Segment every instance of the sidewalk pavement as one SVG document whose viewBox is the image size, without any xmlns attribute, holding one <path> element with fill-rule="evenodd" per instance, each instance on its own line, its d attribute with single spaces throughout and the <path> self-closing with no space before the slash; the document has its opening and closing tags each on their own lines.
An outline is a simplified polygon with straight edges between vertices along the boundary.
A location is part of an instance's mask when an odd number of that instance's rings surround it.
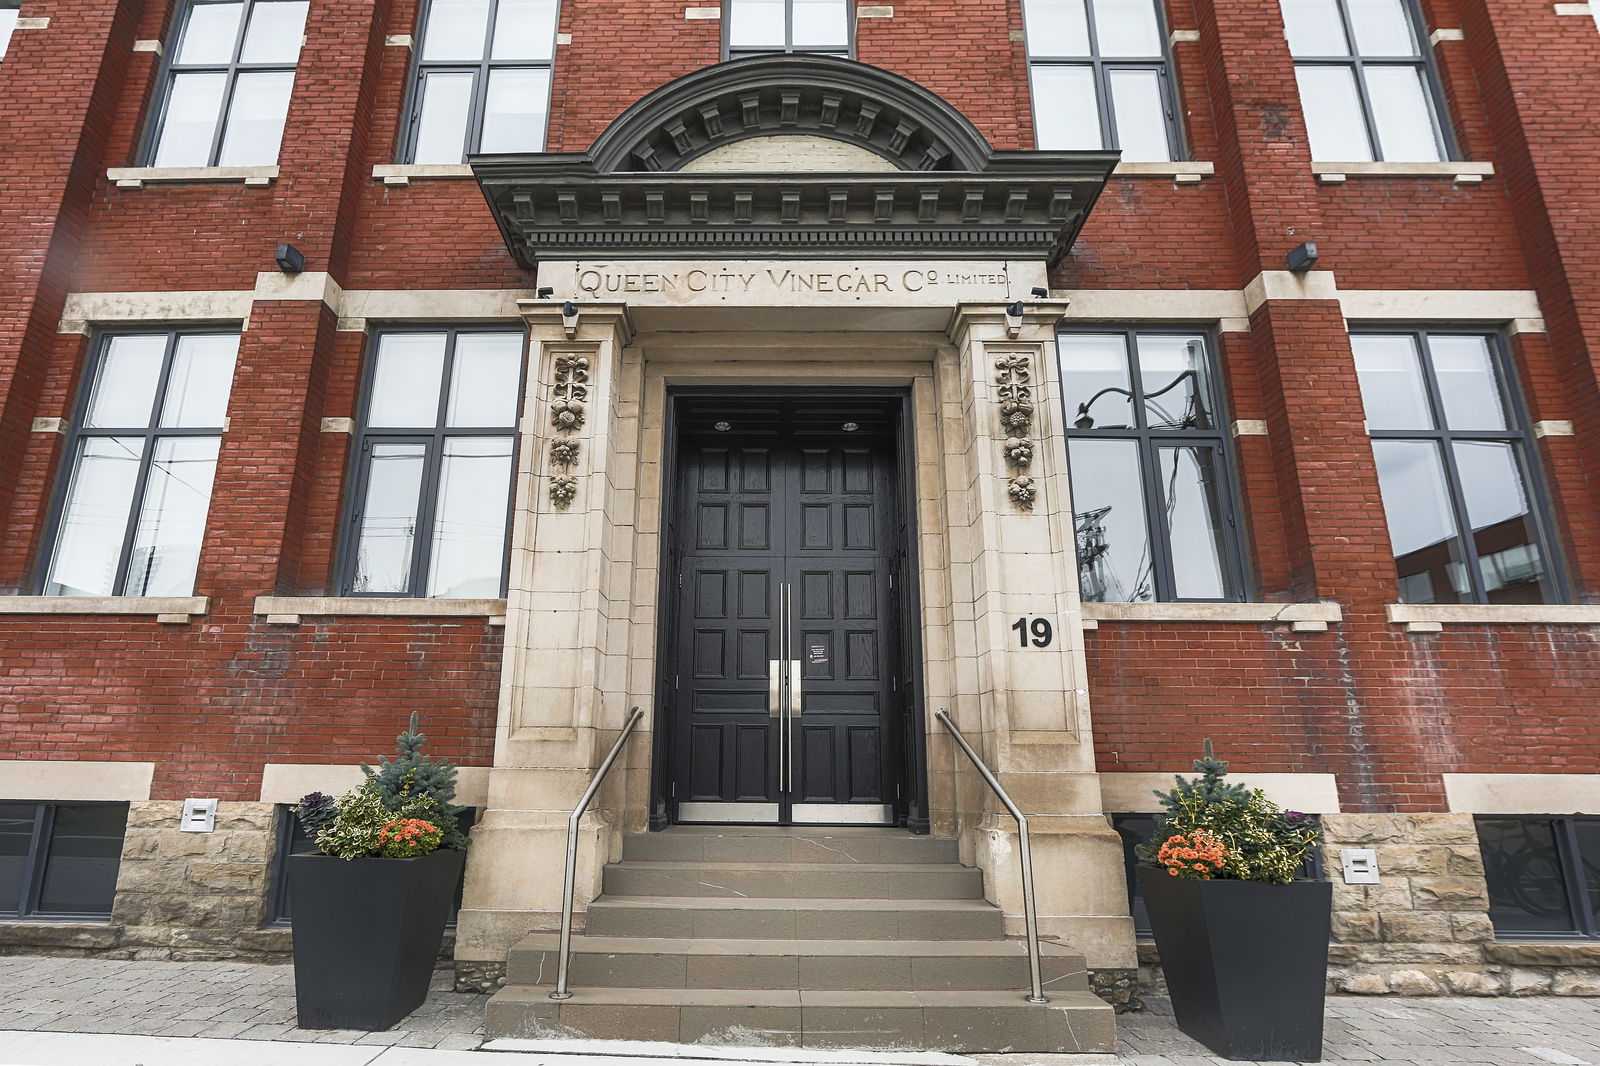
<svg viewBox="0 0 1600 1066">
<path fill-rule="evenodd" d="M 873 1066 L 1092 1066 L 1214 1066 L 1225 1063 L 1176 1029 L 1166 1000 L 1152 997 L 1145 1012 L 1120 1017 L 1117 1056 L 966 1056 L 924 1053 L 823 1052 L 776 1048 L 744 1049 L 570 1041 L 483 1041 L 485 995 L 453 993 L 448 974 L 438 974 L 427 1002 L 392 1031 L 301 1031 L 294 1026 L 293 972 L 289 966 L 224 962 L 147 962 L 0 956 L 0 1066 L 640 1066 L 727 1066 L 730 1062 L 861 1064 Z M 1600 999 L 1560 997 L 1504 999 L 1418 999 L 1330 997 L 1326 1022 L 1324 1062 L 1409 1066 L 1474 1063 L 1492 1066 L 1600 1066 Z"/>
</svg>

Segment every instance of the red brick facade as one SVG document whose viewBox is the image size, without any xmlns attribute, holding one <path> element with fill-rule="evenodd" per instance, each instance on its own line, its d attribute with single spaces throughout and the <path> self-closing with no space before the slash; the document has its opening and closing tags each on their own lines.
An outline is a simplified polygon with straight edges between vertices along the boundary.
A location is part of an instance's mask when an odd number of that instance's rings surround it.
<svg viewBox="0 0 1600 1066">
<path fill-rule="evenodd" d="M 1214 162 L 1216 174 L 1186 185 L 1158 176 L 1114 177 L 1052 284 L 1061 290 L 1241 290 L 1302 241 L 1315 241 L 1340 290 L 1535 290 L 1547 330 L 1509 337 L 1530 421 L 1571 421 L 1575 432 L 1537 441 L 1571 603 L 1600 599 L 1600 172 L 1592 100 L 1600 86 L 1600 36 L 1592 19 L 1558 15 L 1544 2 L 1424 3 L 1426 30 L 1456 29 L 1433 45 L 1459 157 L 1494 165 L 1485 181 L 1457 184 L 1447 175 L 1316 180 L 1278 3 L 1168 0 L 1168 30 L 1199 32 L 1171 47 L 1189 159 Z M 1409 633 L 1385 618 L 1395 595 L 1393 565 L 1347 332 L 1335 300 L 1269 300 L 1218 339 L 1231 419 L 1264 420 L 1267 432 L 1234 442 L 1254 601 L 1337 601 L 1344 619 L 1323 633 L 1256 624 L 1117 622 L 1087 634 L 1091 697 L 1101 770 L 1162 771 L 1184 767 L 1204 734 L 1242 770 L 1337 773 L 1346 812 L 1443 810 L 1442 772 L 1600 773 L 1600 648 L 1593 625 L 1523 623 L 1446 625 L 1442 633 Z M 59 329 L 69 293 L 252 290 L 283 239 L 345 289 L 532 289 L 538 281 L 515 263 L 470 177 L 385 185 L 372 167 L 393 162 L 412 53 L 385 39 L 416 32 L 413 0 L 313 0 L 275 180 L 266 187 L 210 182 L 119 188 L 106 170 L 135 165 L 161 59 L 135 41 L 168 40 L 174 5 L 163 0 L 23 0 L 22 16 L 50 24 L 16 32 L 0 68 L 0 592 L 36 592 L 53 492 L 60 491 L 64 436 L 34 429 L 35 419 L 74 419 L 89 337 Z M 321 430 L 322 419 L 354 417 L 366 339 L 313 300 L 255 301 L 242 339 L 196 587 L 210 611 L 181 625 L 121 615 L 0 615 L 0 759 L 125 759 L 157 762 L 153 797 L 257 798 L 263 762 L 348 762 L 383 751 L 408 711 L 424 711 L 437 753 L 485 766 L 492 754 L 502 635 L 484 619 L 322 618 L 288 629 L 252 612 L 258 595 L 332 595 L 351 437 Z M 547 148 L 578 152 L 644 92 L 719 59 L 719 22 L 686 18 L 682 0 L 563 0 Z M 965 113 L 998 149 L 1032 146 L 1026 55 L 1016 0 L 904 0 L 889 17 L 860 20 L 855 57 L 915 79 Z"/>
</svg>

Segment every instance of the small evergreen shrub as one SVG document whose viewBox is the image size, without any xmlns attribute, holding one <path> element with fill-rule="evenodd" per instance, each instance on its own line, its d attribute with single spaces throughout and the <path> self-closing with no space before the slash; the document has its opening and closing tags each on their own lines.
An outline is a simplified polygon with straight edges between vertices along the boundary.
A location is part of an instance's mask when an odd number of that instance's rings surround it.
<svg viewBox="0 0 1600 1066">
<path fill-rule="evenodd" d="M 1280 883 L 1293 881 L 1305 857 L 1320 840 L 1321 829 L 1309 815 L 1282 811 L 1260 791 L 1224 781 L 1228 763 L 1215 757 L 1210 740 L 1204 742 L 1204 756 L 1194 763 L 1200 776 L 1191 780 L 1178 775 L 1170 792 L 1155 792 L 1164 809 L 1151 840 L 1138 849 L 1139 856 L 1180 878 L 1241 880 Z"/>
</svg>

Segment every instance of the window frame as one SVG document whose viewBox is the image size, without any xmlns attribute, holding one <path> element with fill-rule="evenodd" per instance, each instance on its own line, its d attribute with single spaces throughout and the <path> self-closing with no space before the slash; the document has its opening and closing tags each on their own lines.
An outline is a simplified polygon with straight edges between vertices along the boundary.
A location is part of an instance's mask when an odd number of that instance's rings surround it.
<svg viewBox="0 0 1600 1066">
<path fill-rule="evenodd" d="M 1474 538 L 1453 446 L 1457 442 L 1483 441 L 1514 444 L 1529 497 L 1529 515 L 1538 547 L 1546 564 L 1545 577 L 1553 596 L 1546 603 L 1571 602 L 1548 492 L 1530 422 L 1509 349 L 1502 332 L 1492 328 L 1456 327 L 1413 323 L 1350 325 L 1351 339 L 1361 336 L 1410 336 L 1416 341 L 1429 415 L 1436 427 L 1430 430 L 1366 430 L 1369 440 L 1425 441 L 1441 451 L 1451 509 L 1473 598 L 1466 601 L 1427 601 L 1433 603 L 1491 604 L 1483 585 L 1481 561 Z M 1484 339 L 1499 384 L 1501 405 L 1511 426 L 1505 430 L 1449 430 L 1428 338 L 1432 337 L 1468 337 Z M 1401 602 L 1398 569 L 1395 574 L 1396 600 Z M 1352 346 L 1352 366 L 1356 366 L 1356 356 Z"/>
<path fill-rule="evenodd" d="M 1407 56 L 1363 56 L 1358 53 L 1354 23 L 1350 15 L 1348 0 L 1330 0 L 1336 7 L 1351 55 L 1342 56 L 1297 56 L 1291 51 L 1292 66 L 1349 67 L 1352 71 L 1372 162 L 1385 162 L 1375 120 L 1372 99 L 1365 73 L 1366 66 L 1421 68 L 1422 83 L 1434 129 L 1441 162 L 1462 159 L 1447 110 L 1443 84 L 1425 30 L 1427 23 L 1418 0 L 1398 0 L 1405 12 L 1417 52 Z M 1314 162 L 1362 162 L 1358 160 L 1327 160 L 1317 158 L 1311 148 L 1308 127 L 1307 148 Z M 1305 121 L 1305 105 L 1301 100 L 1302 120 Z M 1287 43 L 1287 19 L 1283 18 Z"/>
<path fill-rule="evenodd" d="M 110 921 L 115 904 L 115 885 L 112 898 L 105 911 L 39 911 L 38 906 L 49 861 L 57 810 L 62 807 L 120 807 L 124 816 L 123 844 L 125 848 L 129 803 L 114 801 L 50 801 L 16 800 L 4 802 L 35 807 L 33 829 L 23 867 L 22 892 L 16 912 L 12 912 L 4 901 L 0 901 L 0 923 L 11 921 Z M 118 853 L 118 866 L 120 874 L 121 852 Z"/>
<path fill-rule="evenodd" d="M 476 63 L 465 60 L 423 60 L 423 52 L 434 4 L 431 0 L 424 0 L 418 5 L 417 24 L 403 110 L 397 158 L 399 165 L 451 165 L 414 163 L 422 115 L 423 85 L 429 72 L 470 73 L 474 78 L 472 101 L 469 108 L 461 163 L 480 150 L 490 71 L 494 69 L 542 69 L 548 71 L 544 128 L 539 152 L 547 151 L 554 90 L 554 77 L 563 1 L 558 0 L 552 27 L 550 58 L 546 61 L 520 59 L 495 61 L 491 56 L 500 0 L 490 0 L 482 51 Z"/>
<path fill-rule="evenodd" d="M 241 329 L 219 326 L 111 329 L 98 332 L 91 349 L 91 358 L 86 361 L 65 442 L 41 542 L 42 551 L 33 586 L 35 595 L 52 595 L 48 589 L 68 499 L 77 470 L 80 448 L 85 439 L 140 436 L 144 442 L 110 596 L 124 596 L 137 528 L 148 486 L 156 439 L 171 437 L 218 438 L 219 448 L 226 432 L 227 414 L 222 425 L 211 427 L 166 427 L 159 424 L 179 340 L 188 336 L 225 336 L 242 339 Z M 94 390 L 113 339 L 128 336 L 166 336 L 166 341 L 156 382 L 150 420 L 144 428 L 84 428 Z M 229 380 L 228 405 L 232 403 L 233 383 L 238 369 L 237 357 Z M 210 504 L 208 500 L 207 525 L 210 520 Z"/>
<path fill-rule="evenodd" d="M 1237 457 L 1226 411 L 1226 396 L 1214 332 L 1210 328 L 1163 324 L 1147 327 L 1109 323 L 1081 323 L 1059 329 L 1056 370 L 1064 417 L 1062 434 L 1070 483 L 1072 439 L 1131 440 L 1136 443 L 1141 469 L 1141 496 L 1157 594 L 1151 601 L 1125 601 L 1163 603 L 1220 603 L 1247 602 L 1253 579 L 1248 558 L 1242 498 L 1239 491 Z M 1213 445 L 1221 459 L 1226 475 L 1219 478 L 1217 500 L 1228 529 L 1224 551 L 1233 575 L 1229 594 L 1216 599 L 1172 596 L 1176 581 L 1172 568 L 1171 531 L 1164 527 L 1158 537 L 1154 525 L 1165 508 L 1156 465 L 1160 445 Z M 1206 369 L 1210 377 L 1215 428 L 1211 430 L 1153 430 L 1146 425 L 1143 385 L 1139 371 L 1137 337 L 1142 336 L 1198 337 L 1203 344 Z M 1130 363 L 1131 404 L 1141 424 L 1127 429 L 1080 429 L 1075 426 L 1076 412 L 1068 409 L 1063 369 L 1065 355 L 1059 340 L 1076 335 L 1122 335 Z M 1073 503 L 1074 559 L 1081 575 L 1081 564 L 1077 561 L 1076 526 L 1077 506 Z"/>
<path fill-rule="evenodd" d="M 1107 58 L 1101 54 L 1094 0 L 1083 0 L 1090 54 L 1078 57 L 1036 54 L 1028 37 L 1026 12 L 1020 5 L 1035 148 L 1038 149 L 1039 102 L 1033 88 L 1033 70 L 1035 66 L 1090 67 L 1097 99 L 1097 115 L 1100 125 L 1101 151 L 1122 151 L 1116 135 L 1116 115 L 1110 88 L 1110 73 L 1115 70 L 1154 70 L 1157 75 L 1171 162 L 1185 161 L 1190 158 L 1176 83 L 1170 30 L 1163 0 L 1149 0 L 1154 10 L 1157 34 L 1162 43 L 1160 56 Z"/>
<path fill-rule="evenodd" d="M 223 72 L 227 81 L 219 106 L 211 144 L 204 167 L 216 167 L 228 127 L 232 103 L 241 73 L 290 73 L 291 79 L 290 94 L 285 106 L 285 136 L 287 132 L 288 121 L 303 43 L 294 63 L 245 63 L 239 58 L 256 4 L 279 2 L 286 0 L 181 0 L 165 45 L 149 119 L 140 141 L 137 157 L 143 166 L 155 166 L 155 159 L 177 75 L 185 73 Z M 228 63 L 179 64 L 176 57 L 195 8 L 203 4 L 241 2 L 243 6 L 232 49 L 232 57 Z M 276 165 L 282 154 L 281 138 L 273 163 L 257 165 Z"/>
<path fill-rule="evenodd" d="M 1547 823 L 1551 824 L 1570 914 L 1577 929 L 1565 932 L 1543 931 L 1503 932 L 1496 926 L 1494 939 L 1508 941 L 1551 941 L 1582 942 L 1600 940 L 1600 919 L 1596 913 L 1600 900 L 1591 899 L 1576 830 L 1578 822 L 1600 823 L 1600 815 L 1582 815 L 1479 814 L 1474 816 L 1474 826 L 1482 853 L 1482 837 L 1478 825 L 1485 821 L 1510 821 Z M 1594 858 L 1600 863 L 1600 854 Z"/>
<path fill-rule="evenodd" d="M 3 64 L 5 57 L 9 50 L 9 46 L 14 38 L 15 28 L 14 21 L 20 17 L 21 0 L 0 0 L 0 11 L 12 11 L 16 13 L 12 17 L 13 25 L 6 30 L 0 38 L 0 64 Z"/>
<path fill-rule="evenodd" d="M 340 596 L 380 599 L 423 599 L 433 560 L 422 531 L 430 531 L 437 508 L 444 440 L 457 437 L 511 437 L 511 462 L 499 597 L 506 596 L 509 582 L 509 552 L 513 530 L 523 407 L 527 385 L 527 329 L 508 325 L 443 323 L 428 325 L 419 324 L 375 329 L 369 334 L 361 373 L 357 415 L 351 443 L 346 499 L 341 510 L 341 533 L 336 575 Z M 372 466 L 366 459 L 373 443 L 423 444 L 426 450 L 418 504 L 418 549 L 414 553 L 406 592 L 362 592 L 352 589 L 358 566 L 360 526 Z M 446 343 L 435 426 L 431 431 L 414 427 L 371 430 L 368 421 L 381 341 L 388 335 L 445 333 Z M 514 334 L 520 337 L 518 387 L 513 426 L 507 427 L 449 427 L 444 424 L 455 367 L 456 341 L 460 335 L 478 333 Z"/>
<path fill-rule="evenodd" d="M 730 41 L 733 8 L 740 0 L 723 0 L 721 23 L 721 60 L 725 62 L 757 55 L 799 54 L 834 55 L 839 51 L 835 48 L 805 46 L 796 48 L 793 43 L 794 29 L 794 0 L 784 0 L 785 41 L 783 49 L 743 47 L 735 50 Z M 846 58 L 856 59 L 857 16 L 855 0 L 842 0 L 846 9 L 847 31 Z"/>
</svg>

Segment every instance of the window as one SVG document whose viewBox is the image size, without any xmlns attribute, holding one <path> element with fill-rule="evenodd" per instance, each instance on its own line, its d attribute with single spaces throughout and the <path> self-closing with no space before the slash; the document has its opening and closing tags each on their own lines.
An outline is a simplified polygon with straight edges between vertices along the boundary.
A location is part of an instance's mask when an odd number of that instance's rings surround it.
<svg viewBox="0 0 1600 1066">
<path fill-rule="evenodd" d="M 278 805 L 278 813 L 276 846 L 266 908 L 264 925 L 288 925 L 292 921 L 288 887 L 288 856 L 313 852 L 318 849 L 306 834 L 294 812 L 293 805 Z M 462 833 L 468 833 L 476 820 L 477 808 L 463 808 L 458 816 L 457 824 Z M 465 869 L 457 884 L 447 925 L 454 925 L 462 900 Z"/>
<path fill-rule="evenodd" d="M 486 598 L 503 595 L 514 446 L 519 401 L 523 338 L 520 332 L 444 329 L 424 332 L 391 332 L 378 335 L 365 389 L 366 401 L 356 448 L 357 463 L 346 536 L 345 584 L 347 595 Z"/>
<path fill-rule="evenodd" d="M 53 533 L 53 548 L 42 592 L 54 596 L 189 596 L 193 590 L 238 345 L 238 334 L 231 332 L 117 333 L 102 337 L 80 408 L 82 413 L 68 443 L 69 467 Z"/>
<path fill-rule="evenodd" d="M 20 12 L 20 0 L 0 0 L 0 61 L 4 58 Z"/>
<path fill-rule="evenodd" d="M 253 166 L 276 164 L 306 20 L 307 0 L 191 0 L 180 9 L 174 37 L 176 45 L 170 48 L 147 152 L 149 165 L 162 167 Z"/>
<path fill-rule="evenodd" d="M 1037 149 L 1094 150 L 1119 148 L 1125 161 L 1163 161 L 1177 159 L 1178 138 L 1161 13 L 1155 0 L 1023 0 Z"/>
<path fill-rule="evenodd" d="M 1410 0 L 1280 0 L 1314 161 L 1441 161 L 1450 150 L 1440 117 L 1437 88 L 1420 27 L 1420 18 Z"/>
<path fill-rule="evenodd" d="M 1058 339 L 1082 599 L 1097 602 L 1243 599 L 1242 566 L 1232 502 L 1227 445 L 1217 404 L 1217 386 L 1206 336 L 1197 333 L 1123 330 L 1062 334 Z"/>
<path fill-rule="evenodd" d="M 424 7 L 403 159 L 415 164 L 460 164 L 472 153 L 541 152 L 544 148 L 550 96 L 551 69 L 557 24 L 558 0 L 431 0 Z"/>
<path fill-rule="evenodd" d="M 1479 816 L 1476 821 L 1490 899 L 1489 913 L 1497 934 L 1506 938 L 1600 937 L 1600 817 L 1551 817 Z"/>
<path fill-rule="evenodd" d="M 804 52 L 849 57 L 851 53 L 853 9 L 850 0 L 725 0 L 725 56 L 730 59 L 746 55 L 776 52 Z"/>
<path fill-rule="evenodd" d="M 128 804 L 69 804 L 0 802 L 0 917 L 60 917 L 107 918 L 111 913 L 128 811 Z"/>
<path fill-rule="evenodd" d="M 1351 338 L 1403 603 L 1543 603 L 1559 601 L 1560 594 L 1549 560 L 1536 471 L 1530 466 L 1531 443 L 1495 337 L 1484 333 L 1411 331 L 1353 334 Z"/>
</svg>

